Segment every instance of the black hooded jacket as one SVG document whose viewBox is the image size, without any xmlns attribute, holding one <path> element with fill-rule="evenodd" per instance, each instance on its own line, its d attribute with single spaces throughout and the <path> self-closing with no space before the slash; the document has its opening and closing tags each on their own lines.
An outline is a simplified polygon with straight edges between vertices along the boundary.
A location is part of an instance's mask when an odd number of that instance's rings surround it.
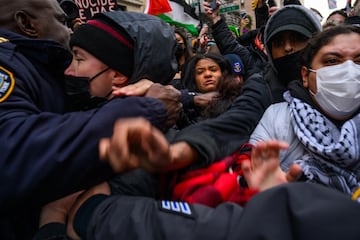
<svg viewBox="0 0 360 240">
<path fill-rule="evenodd" d="M 274 60 L 271 54 L 271 41 L 275 31 L 277 31 L 281 28 L 284 30 L 288 30 L 293 29 L 298 27 L 296 26 L 303 26 L 313 33 L 321 31 L 321 24 L 312 11 L 300 5 L 288 5 L 275 12 L 269 19 L 265 27 L 264 34 L 264 40 L 266 51 L 268 55 L 268 62 L 264 70 L 264 76 L 266 80 L 269 84 L 271 89 L 272 95 L 272 102 L 275 103 L 284 101 L 283 94 L 288 88 L 287 86 L 290 81 L 299 79 L 280 79 L 278 70 L 276 69 L 274 64 Z M 291 16 L 295 12 L 299 15 L 295 18 Z M 292 66 L 287 67 L 291 70 L 298 67 Z"/>
</svg>

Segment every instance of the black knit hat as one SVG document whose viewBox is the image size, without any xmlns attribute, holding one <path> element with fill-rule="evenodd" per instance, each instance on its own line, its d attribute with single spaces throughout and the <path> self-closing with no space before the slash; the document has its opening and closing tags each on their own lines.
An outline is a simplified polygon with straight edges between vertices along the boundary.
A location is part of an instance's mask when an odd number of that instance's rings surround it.
<svg viewBox="0 0 360 240">
<path fill-rule="evenodd" d="M 111 68 L 120 72 L 129 78 L 132 75 L 134 67 L 134 45 L 133 41 L 126 32 L 126 31 L 116 24 L 104 19 L 97 18 L 88 21 L 84 24 L 80 25 L 72 35 L 70 42 L 70 47 L 77 46 L 84 49 Z"/>
<path fill-rule="evenodd" d="M 288 7 L 292 5 L 290 5 L 283 8 L 273 15 L 271 19 L 272 19 L 271 25 L 268 26 L 267 32 L 268 34 L 265 40 L 267 44 L 267 42 L 278 33 L 284 31 L 289 30 L 297 32 L 307 37 L 308 38 L 312 37 L 313 33 L 320 31 L 320 22 L 317 24 L 314 23 L 315 20 L 311 19 L 310 14 L 314 14 L 310 12 L 308 14 L 304 12 L 305 11 L 300 9 L 302 8 Z M 311 11 L 308 8 L 307 11 Z M 315 16 L 311 16 L 315 19 Z"/>
</svg>

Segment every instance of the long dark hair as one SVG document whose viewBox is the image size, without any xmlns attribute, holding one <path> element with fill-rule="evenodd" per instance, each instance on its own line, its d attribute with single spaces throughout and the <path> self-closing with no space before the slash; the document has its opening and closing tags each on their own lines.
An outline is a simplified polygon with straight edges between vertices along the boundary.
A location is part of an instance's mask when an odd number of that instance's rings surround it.
<svg viewBox="0 0 360 240">
<path fill-rule="evenodd" d="M 226 111 L 231 104 L 234 99 L 241 93 L 242 85 L 237 83 L 233 78 L 231 65 L 229 63 L 222 55 L 214 53 L 208 53 L 204 54 L 197 54 L 184 64 L 184 68 L 181 77 L 182 86 L 190 91 L 197 92 L 199 91 L 195 80 L 195 67 L 198 61 L 202 59 L 211 59 L 215 61 L 219 66 L 222 72 L 222 76 L 219 82 L 219 97 L 213 101 L 202 111 L 201 115 L 205 118 L 210 118 L 215 117 Z"/>
<path fill-rule="evenodd" d="M 218 91 L 219 93 L 219 97 L 210 103 L 205 109 L 202 114 L 204 118 L 212 118 L 216 117 L 224 112 L 228 109 L 235 99 L 235 98 L 241 94 L 243 84 L 238 83 L 234 80 L 232 75 L 231 74 L 227 76 L 223 76 L 223 78 L 220 82 Z"/>
<path fill-rule="evenodd" d="M 186 36 L 186 34 L 182 29 L 178 28 L 177 28 L 173 31 L 176 33 L 181 36 L 181 37 L 183 40 L 185 46 L 184 55 L 185 62 L 189 60 L 192 56 L 192 50 L 189 44 L 188 40 Z"/>
<path fill-rule="evenodd" d="M 222 55 L 213 53 L 208 53 L 204 54 L 197 54 L 187 61 L 184 65 L 183 70 L 181 74 L 181 82 L 184 88 L 188 89 L 189 91 L 198 92 L 200 91 L 196 85 L 195 74 L 195 67 L 199 60 L 206 59 L 211 59 L 217 63 L 221 70 L 223 78 L 224 77 L 232 73 L 231 67 L 229 63 L 227 61 Z"/>
</svg>

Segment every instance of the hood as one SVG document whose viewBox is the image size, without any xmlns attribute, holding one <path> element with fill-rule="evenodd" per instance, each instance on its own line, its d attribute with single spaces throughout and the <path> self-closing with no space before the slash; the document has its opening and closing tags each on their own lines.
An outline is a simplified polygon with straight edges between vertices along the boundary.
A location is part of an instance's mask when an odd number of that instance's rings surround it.
<svg viewBox="0 0 360 240">
<path fill-rule="evenodd" d="M 107 18 L 122 27 L 134 41 L 134 70 L 129 79 L 129 83 L 133 83 L 145 78 L 157 83 L 166 84 L 172 80 L 177 70 L 177 62 L 175 57 L 176 43 L 176 37 L 173 29 L 159 18 L 151 15 L 141 13 L 118 11 L 106 12 L 95 15 L 94 18 Z"/>
<path fill-rule="evenodd" d="M 299 5 L 286 5 L 274 13 L 269 19 L 265 27 L 264 34 L 264 42 L 270 64 L 271 64 L 273 69 L 276 71 L 273 64 L 271 53 L 271 46 L 270 41 L 273 36 L 281 31 L 290 30 L 298 32 L 310 38 L 315 32 L 320 32 L 322 29 L 320 22 L 313 12 L 309 9 L 303 6 Z"/>
</svg>

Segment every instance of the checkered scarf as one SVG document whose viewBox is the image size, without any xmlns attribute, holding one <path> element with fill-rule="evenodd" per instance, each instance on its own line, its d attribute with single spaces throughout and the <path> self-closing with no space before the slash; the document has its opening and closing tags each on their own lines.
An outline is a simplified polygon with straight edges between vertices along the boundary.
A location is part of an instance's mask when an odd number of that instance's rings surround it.
<svg viewBox="0 0 360 240">
<path fill-rule="evenodd" d="M 295 160 L 302 168 L 304 174 L 310 182 L 320 183 L 339 190 L 348 194 L 352 194 L 356 188 L 360 187 L 360 127 L 360 113 L 356 115 L 351 119 L 344 122 L 340 128 L 338 127 L 321 113 L 310 105 L 296 98 L 291 97 L 288 91 L 284 96 L 289 105 L 292 123 L 296 136 L 309 152 L 301 158 L 303 159 Z"/>
</svg>

